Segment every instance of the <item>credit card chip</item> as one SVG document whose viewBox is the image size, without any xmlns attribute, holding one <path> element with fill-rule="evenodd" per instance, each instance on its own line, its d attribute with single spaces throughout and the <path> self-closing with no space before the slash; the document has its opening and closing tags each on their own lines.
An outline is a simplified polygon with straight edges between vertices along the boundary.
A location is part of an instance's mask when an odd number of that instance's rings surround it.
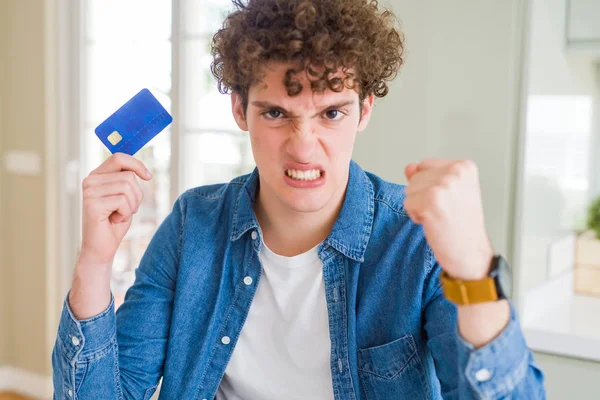
<svg viewBox="0 0 600 400">
<path fill-rule="evenodd" d="M 107 137 L 108 141 L 113 145 L 115 145 L 119 143 L 122 139 L 122 136 L 116 131 L 114 131 Z"/>
</svg>

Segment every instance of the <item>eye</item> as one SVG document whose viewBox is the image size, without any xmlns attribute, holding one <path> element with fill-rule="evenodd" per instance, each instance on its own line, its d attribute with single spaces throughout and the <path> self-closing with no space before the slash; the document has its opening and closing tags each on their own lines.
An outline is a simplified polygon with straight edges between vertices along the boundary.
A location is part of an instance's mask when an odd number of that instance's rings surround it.
<svg viewBox="0 0 600 400">
<path fill-rule="evenodd" d="M 334 110 L 329 110 L 324 113 L 326 114 L 324 114 L 327 120 L 332 121 L 336 121 L 341 119 L 345 115 L 339 110 L 338 110 L 332 109 Z"/>
<path fill-rule="evenodd" d="M 279 119 L 284 114 L 280 111 L 275 109 L 273 109 L 261 114 L 264 116 L 268 119 Z"/>
</svg>

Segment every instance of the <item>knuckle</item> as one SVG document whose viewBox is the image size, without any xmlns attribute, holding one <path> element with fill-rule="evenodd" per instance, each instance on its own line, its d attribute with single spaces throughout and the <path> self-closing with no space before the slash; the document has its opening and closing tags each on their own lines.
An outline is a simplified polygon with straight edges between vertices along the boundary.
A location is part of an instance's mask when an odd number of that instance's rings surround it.
<svg viewBox="0 0 600 400">
<path fill-rule="evenodd" d="M 445 174 L 441 179 L 440 186 L 444 188 L 449 188 L 455 183 L 456 179 L 456 175 L 452 174 Z"/>
<path fill-rule="evenodd" d="M 113 154 L 113 159 L 118 163 L 124 163 L 126 160 L 126 155 L 123 153 L 118 152 Z"/>
<path fill-rule="evenodd" d="M 135 183 L 128 181 L 127 184 L 127 188 L 130 194 L 131 193 L 136 199 L 138 196 L 138 191 Z"/>
<path fill-rule="evenodd" d="M 96 192 L 94 188 L 92 187 L 85 187 L 83 191 L 83 198 L 90 198 L 94 196 Z"/>
<path fill-rule="evenodd" d="M 464 169 L 464 165 L 462 164 L 462 160 L 451 165 L 449 169 L 450 173 L 454 175 L 459 176 L 463 173 Z"/>
<path fill-rule="evenodd" d="M 123 202 L 124 206 L 128 212 L 131 212 L 133 210 L 131 200 L 129 195 L 123 195 Z"/>
<path fill-rule="evenodd" d="M 440 204 L 441 204 L 444 190 L 442 187 L 436 186 L 429 190 L 427 194 L 428 202 L 432 205 L 436 206 Z"/>
<path fill-rule="evenodd" d="M 479 169 L 477 165 L 474 161 L 469 159 L 470 160 L 465 160 L 465 164 L 468 171 L 476 176 L 478 176 L 479 172 Z"/>
<path fill-rule="evenodd" d="M 456 175 L 461 176 L 468 173 L 475 171 L 476 171 L 477 167 L 475 163 L 470 159 L 464 159 L 457 162 L 452 165 L 452 172 Z"/>
<path fill-rule="evenodd" d="M 466 167 L 472 169 L 476 169 L 477 167 L 475 162 L 471 159 L 465 159 L 460 162 Z"/>
<path fill-rule="evenodd" d="M 136 179 L 132 182 L 130 182 L 132 190 L 136 195 L 136 197 L 142 197 L 143 195 L 143 191 L 137 179 Z"/>
<path fill-rule="evenodd" d="M 128 181 L 130 180 L 119 181 L 119 190 L 123 193 L 127 193 L 131 188 L 131 183 Z"/>
</svg>

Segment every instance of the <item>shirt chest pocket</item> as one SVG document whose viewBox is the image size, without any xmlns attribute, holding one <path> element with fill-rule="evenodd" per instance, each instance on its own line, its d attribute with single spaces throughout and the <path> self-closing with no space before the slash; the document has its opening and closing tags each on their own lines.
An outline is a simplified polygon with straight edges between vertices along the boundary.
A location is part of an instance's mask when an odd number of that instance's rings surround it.
<svg viewBox="0 0 600 400">
<path fill-rule="evenodd" d="M 358 350 L 358 366 L 360 382 L 366 398 L 370 400 L 383 399 L 428 399 L 430 395 L 424 369 L 422 364 L 412 335 L 407 335 L 386 344 Z"/>
</svg>

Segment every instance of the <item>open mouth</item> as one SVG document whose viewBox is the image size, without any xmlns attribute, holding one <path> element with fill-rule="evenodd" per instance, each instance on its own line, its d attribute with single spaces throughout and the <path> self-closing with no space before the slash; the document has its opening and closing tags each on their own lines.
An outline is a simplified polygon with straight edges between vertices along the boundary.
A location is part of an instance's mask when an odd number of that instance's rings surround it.
<svg viewBox="0 0 600 400">
<path fill-rule="evenodd" d="M 320 179 L 325 172 L 318 169 L 308 170 L 304 170 L 287 169 L 285 172 L 287 176 L 294 180 L 303 181 L 311 181 Z"/>
</svg>

